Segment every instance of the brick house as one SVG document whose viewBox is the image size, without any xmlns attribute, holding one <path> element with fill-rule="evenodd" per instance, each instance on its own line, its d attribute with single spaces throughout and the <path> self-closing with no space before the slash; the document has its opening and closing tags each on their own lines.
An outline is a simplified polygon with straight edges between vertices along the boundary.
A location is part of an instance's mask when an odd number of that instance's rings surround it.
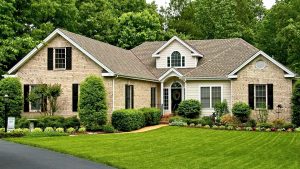
<svg viewBox="0 0 300 169">
<path fill-rule="evenodd" d="M 130 50 L 127 50 L 60 29 L 56 29 L 40 44 L 29 53 L 18 63 L 8 71 L 9 76 L 19 77 L 24 86 L 24 116 L 33 117 L 39 114 L 40 106 L 35 103 L 29 103 L 27 99 L 28 93 L 34 85 L 43 83 L 48 84 L 58 83 L 62 85 L 62 94 L 59 98 L 59 109 L 57 114 L 65 116 L 76 115 L 78 102 L 80 84 L 88 75 L 96 75 L 102 77 L 106 88 L 109 113 L 118 109 L 128 108 L 157 107 L 162 108 L 164 114 L 174 112 L 181 100 L 196 99 L 202 103 L 202 115 L 212 115 L 214 103 L 226 99 L 230 109 L 235 102 L 241 101 L 248 103 L 254 110 L 262 105 L 269 109 L 274 118 L 278 104 L 283 106 L 283 114 L 286 119 L 290 119 L 290 109 L 293 81 L 296 75 L 287 68 L 263 52 L 241 39 L 188 40 L 184 41 L 175 36 L 168 41 L 146 42 Z"/>
</svg>

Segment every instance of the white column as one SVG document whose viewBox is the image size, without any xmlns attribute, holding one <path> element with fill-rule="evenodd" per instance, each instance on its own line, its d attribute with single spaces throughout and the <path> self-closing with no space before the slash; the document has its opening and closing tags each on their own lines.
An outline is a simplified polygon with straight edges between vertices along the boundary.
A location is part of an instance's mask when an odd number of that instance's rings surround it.
<svg viewBox="0 0 300 169">
<path fill-rule="evenodd" d="M 164 85 L 162 81 L 161 84 L 161 103 L 159 104 L 163 105 L 164 97 L 163 99 L 164 91 Z M 163 109 L 163 115 L 164 113 L 164 107 L 161 107 L 162 111 Z"/>
<path fill-rule="evenodd" d="M 187 84 L 185 79 L 184 84 L 185 84 L 184 87 L 184 100 L 188 99 L 187 98 Z"/>
</svg>

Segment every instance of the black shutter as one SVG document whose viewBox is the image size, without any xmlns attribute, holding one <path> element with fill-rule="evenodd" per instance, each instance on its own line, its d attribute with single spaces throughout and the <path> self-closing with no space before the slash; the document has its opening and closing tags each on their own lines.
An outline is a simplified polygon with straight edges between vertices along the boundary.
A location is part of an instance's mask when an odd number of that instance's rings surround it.
<svg viewBox="0 0 300 169">
<path fill-rule="evenodd" d="M 72 47 L 66 47 L 66 70 L 72 70 Z"/>
<path fill-rule="evenodd" d="M 248 100 L 249 106 L 252 108 L 250 109 L 254 109 L 254 84 L 249 84 L 248 87 Z"/>
<path fill-rule="evenodd" d="M 167 66 L 170 67 L 170 57 L 167 57 Z"/>
<path fill-rule="evenodd" d="M 182 56 L 182 67 L 185 67 L 185 56 Z"/>
<path fill-rule="evenodd" d="M 274 106 L 273 95 L 273 84 L 269 84 L 267 85 L 268 89 L 267 87 L 268 93 L 267 92 L 268 97 L 268 109 L 273 110 Z"/>
<path fill-rule="evenodd" d="M 125 85 L 125 109 L 128 109 L 129 107 L 129 86 L 127 85 Z"/>
<path fill-rule="evenodd" d="M 156 107 L 156 89 L 157 88 L 153 87 L 151 89 L 151 107 Z"/>
<path fill-rule="evenodd" d="M 72 110 L 73 112 L 77 112 L 78 110 L 78 86 L 80 85 L 76 84 L 72 84 Z"/>
<path fill-rule="evenodd" d="M 47 63 L 48 70 L 53 70 L 53 48 L 48 48 L 48 52 Z"/>
<path fill-rule="evenodd" d="M 131 107 L 133 110 L 134 106 L 134 87 L 135 86 L 131 85 Z"/>
<path fill-rule="evenodd" d="M 24 112 L 29 112 L 29 103 L 28 99 L 29 93 L 29 85 L 24 85 L 24 109 L 23 107 Z"/>
</svg>

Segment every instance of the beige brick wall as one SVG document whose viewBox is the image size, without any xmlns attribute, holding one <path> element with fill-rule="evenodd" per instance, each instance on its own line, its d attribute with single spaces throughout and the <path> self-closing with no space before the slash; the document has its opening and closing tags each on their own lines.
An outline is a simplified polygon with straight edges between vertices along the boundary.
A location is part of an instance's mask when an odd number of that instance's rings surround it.
<svg viewBox="0 0 300 169">
<path fill-rule="evenodd" d="M 48 84 L 53 84 L 57 83 L 62 85 L 62 95 L 58 98 L 59 108 L 58 112 L 56 112 L 57 115 L 68 116 L 78 115 L 76 112 L 72 112 L 72 84 L 75 83 L 80 84 L 86 77 L 90 75 L 94 75 L 101 76 L 102 68 L 95 63 L 75 47 L 63 38 L 59 36 L 57 36 L 47 44 L 47 46 L 43 48 L 38 52 L 26 63 L 18 70 L 16 74 L 21 80 L 23 84 L 39 84 L 43 83 Z M 123 78 L 115 78 L 115 110 L 125 108 L 125 84 L 130 84 L 134 85 L 134 93 L 135 97 L 134 100 L 134 104 L 135 108 L 148 107 L 150 106 L 150 96 L 151 87 L 157 87 L 158 93 L 160 89 L 157 86 L 157 83 L 135 80 L 131 80 Z M 47 70 L 47 47 L 72 47 L 72 70 Z M 113 107 L 113 78 L 109 77 L 104 77 L 104 83 L 106 88 L 108 111 L 109 115 L 112 111 Z M 34 112 L 25 112 L 21 115 L 32 118 L 40 115 L 40 113 Z M 159 92 L 156 96 L 159 104 Z"/>
<path fill-rule="evenodd" d="M 273 84 L 274 90 L 273 88 L 274 94 L 273 92 L 274 98 L 274 110 L 269 112 L 269 119 L 270 121 L 274 120 L 277 116 L 275 112 L 277 105 L 279 104 L 283 105 L 283 112 L 281 117 L 287 119 L 285 120 L 290 120 L 291 105 L 292 87 L 292 79 L 286 78 L 284 76 L 285 74 L 282 69 L 281 69 L 267 59 L 263 57 L 258 57 L 244 68 L 237 74 L 238 78 L 232 81 L 232 99 L 233 103 L 240 101 L 248 103 L 248 84 Z M 267 64 L 266 68 L 260 70 L 255 67 L 255 63 L 259 60 L 264 60 Z M 254 110 L 252 113 L 252 117 L 256 119 L 256 113 Z"/>
</svg>

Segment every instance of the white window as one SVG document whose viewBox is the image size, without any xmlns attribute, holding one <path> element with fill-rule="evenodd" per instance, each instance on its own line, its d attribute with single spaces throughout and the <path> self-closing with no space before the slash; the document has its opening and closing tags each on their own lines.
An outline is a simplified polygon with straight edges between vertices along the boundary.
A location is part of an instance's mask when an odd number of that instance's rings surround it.
<svg viewBox="0 0 300 169">
<path fill-rule="evenodd" d="M 171 55 L 171 57 L 168 57 L 167 60 L 167 66 L 170 67 L 185 67 L 185 57 L 180 54 L 180 52 L 176 51 L 174 51 Z"/>
<path fill-rule="evenodd" d="M 66 69 L 66 48 L 54 48 L 54 68 L 57 69 Z"/>
<path fill-rule="evenodd" d="M 204 108 L 214 108 L 214 105 L 218 102 L 222 101 L 223 96 L 222 93 L 222 86 L 201 86 L 200 89 L 200 101 L 203 109 Z"/>
<path fill-rule="evenodd" d="M 38 100 L 34 102 L 30 102 L 29 106 L 30 105 L 29 109 L 30 111 L 31 112 L 37 112 L 41 111 L 41 105 L 42 101 L 40 100 Z M 30 91 L 31 91 L 38 86 L 34 85 L 30 85 Z"/>
<path fill-rule="evenodd" d="M 168 88 L 164 88 L 163 98 L 164 104 L 163 103 L 164 110 L 168 110 L 169 108 L 169 92 Z"/>
<path fill-rule="evenodd" d="M 254 85 L 254 100 L 255 108 L 267 108 L 267 85 Z"/>
</svg>

